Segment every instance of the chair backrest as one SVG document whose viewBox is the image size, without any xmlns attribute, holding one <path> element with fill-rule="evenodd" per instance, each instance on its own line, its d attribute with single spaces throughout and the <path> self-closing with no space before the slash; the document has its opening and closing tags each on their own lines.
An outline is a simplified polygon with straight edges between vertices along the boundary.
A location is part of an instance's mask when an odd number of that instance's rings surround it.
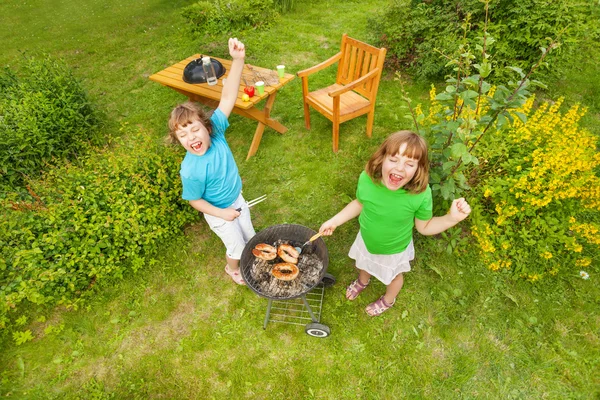
<svg viewBox="0 0 600 400">
<path fill-rule="evenodd" d="M 379 76 L 372 80 L 368 80 L 365 84 L 352 89 L 372 101 L 377 92 L 381 74 L 387 50 L 383 48 L 380 49 L 355 39 L 351 38 L 344 34 L 342 38 L 341 49 L 342 56 L 339 62 L 336 83 L 344 85 L 356 80 L 365 75 L 374 69 L 379 67 Z"/>
</svg>

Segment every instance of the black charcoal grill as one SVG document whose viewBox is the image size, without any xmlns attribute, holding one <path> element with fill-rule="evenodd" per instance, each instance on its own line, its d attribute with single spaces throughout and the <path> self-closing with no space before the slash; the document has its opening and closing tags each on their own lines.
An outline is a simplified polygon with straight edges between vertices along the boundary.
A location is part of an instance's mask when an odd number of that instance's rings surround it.
<svg viewBox="0 0 600 400">
<path fill-rule="evenodd" d="M 330 335 L 330 330 L 327 326 L 320 323 L 320 318 L 324 288 L 335 284 L 335 279 L 332 275 L 327 273 L 328 261 L 328 252 L 324 241 L 320 238 L 303 248 L 298 261 L 299 274 L 293 281 L 278 280 L 269 273 L 274 265 L 283 261 L 278 257 L 271 261 L 267 261 L 257 258 L 252 254 L 252 250 L 257 244 L 265 243 L 276 247 L 282 244 L 289 244 L 298 248 L 317 232 L 301 225 L 289 224 L 283 224 L 267 228 L 259 232 L 247 243 L 241 256 L 240 265 L 241 273 L 247 286 L 260 296 L 269 299 L 263 327 L 265 330 L 271 316 L 271 321 L 305 325 L 306 334 L 317 337 L 324 337 Z M 311 322 L 303 324 L 304 319 Z M 313 307 L 317 309 L 316 313 L 312 311 Z"/>
</svg>

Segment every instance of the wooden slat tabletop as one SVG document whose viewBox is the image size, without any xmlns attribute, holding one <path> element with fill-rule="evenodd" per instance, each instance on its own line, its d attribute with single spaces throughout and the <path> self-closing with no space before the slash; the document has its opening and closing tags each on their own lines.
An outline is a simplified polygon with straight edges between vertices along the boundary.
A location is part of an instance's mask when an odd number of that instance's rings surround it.
<svg viewBox="0 0 600 400">
<path fill-rule="evenodd" d="M 284 74 L 284 77 L 280 79 L 277 74 L 276 70 L 271 70 L 252 65 L 246 64 L 242 73 L 242 78 L 235 107 L 242 109 L 248 109 L 278 90 L 294 78 L 293 74 Z M 165 69 L 150 76 L 149 79 L 164 85 L 170 87 L 201 96 L 209 99 L 218 101 L 220 100 L 223 87 L 222 79 L 228 76 L 231 66 L 232 61 L 215 57 L 211 57 L 221 62 L 226 70 L 225 74 L 220 78 L 217 84 L 211 86 L 205 83 L 197 84 L 190 84 L 183 81 L 183 70 L 189 62 L 201 57 L 198 53 Z M 243 101 L 242 97 L 244 93 L 243 90 L 246 84 L 251 85 L 262 79 L 265 83 L 265 90 L 263 95 L 259 95 L 257 91 L 253 97 L 247 102 Z"/>
</svg>

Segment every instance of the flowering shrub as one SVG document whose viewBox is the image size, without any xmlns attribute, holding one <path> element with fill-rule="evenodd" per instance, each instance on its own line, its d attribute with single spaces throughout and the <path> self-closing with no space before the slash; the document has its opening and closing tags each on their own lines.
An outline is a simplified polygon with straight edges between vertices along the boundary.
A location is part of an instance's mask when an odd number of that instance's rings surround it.
<svg viewBox="0 0 600 400">
<path fill-rule="evenodd" d="M 579 121 L 587 110 L 576 105 L 563 114 L 559 111 L 564 99 L 560 99 L 552 105 L 545 103 L 533 110 L 535 96 L 530 96 L 522 107 L 512 111 L 513 117 L 506 121 L 501 129 L 492 129 L 474 156 L 477 160 L 466 175 L 471 179 L 464 184 L 473 187 L 468 197 L 474 208 L 471 220 L 471 229 L 484 264 L 494 271 L 503 270 L 513 272 L 531 281 L 536 281 L 548 274 L 555 275 L 560 271 L 572 273 L 583 267 L 588 267 L 597 259 L 600 242 L 600 180 L 594 173 L 600 165 L 600 153 L 596 152 L 597 140 L 593 135 L 579 126 Z M 441 104 L 433 87 L 430 96 L 433 103 L 425 114 L 418 105 L 414 111 L 426 132 L 427 127 L 452 124 L 451 109 Z M 480 105 L 480 112 L 484 114 L 490 105 L 484 100 Z M 492 97 L 496 88 L 491 86 L 488 94 Z M 440 121 L 440 115 L 449 115 L 445 121 Z M 471 109 L 471 118 L 479 118 Z"/>
<path fill-rule="evenodd" d="M 490 62 L 489 49 L 496 42 L 484 29 L 484 34 L 474 47 L 467 38 L 460 44 L 458 54 L 448 58 L 456 74 L 446 79 L 447 86 L 437 93 L 433 86 L 430 93 L 431 105 L 426 112 L 419 106 L 412 108 L 410 99 L 405 95 L 417 130 L 429 140 L 431 184 L 437 207 L 444 206 L 442 201 L 464 196 L 466 191 L 473 206 L 472 231 L 485 264 L 492 270 L 508 270 L 533 281 L 545 275 L 592 264 L 600 241 L 597 237 L 600 205 L 600 186 L 595 171 L 600 165 L 600 157 L 596 152 L 596 140 L 590 133 L 580 128 L 578 123 L 585 110 L 575 106 L 563 115 L 559 111 L 563 99 L 550 106 L 546 103 L 533 112 L 534 97 L 530 91 L 532 85 L 544 85 L 529 78 L 558 43 L 553 40 L 548 48 L 542 48 L 542 56 L 526 74 L 519 67 L 509 67 L 521 79 L 494 86 L 485 81 L 495 70 Z M 455 227 L 450 234 L 450 250 L 462 237 Z M 465 24 L 465 38 L 469 27 Z M 485 2 L 486 16 L 489 3 Z"/>
<path fill-rule="evenodd" d="M 598 255 L 600 222 L 600 179 L 593 173 L 600 165 L 600 154 L 596 150 L 596 137 L 579 126 L 579 120 L 586 112 L 585 108 L 574 106 L 564 113 L 559 112 L 562 98 L 552 105 L 545 103 L 533 111 L 534 96 L 519 110 L 527 117 L 526 122 L 516 118 L 505 133 L 496 132 L 481 152 L 492 155 L 485 162 L 481 179 L 476 191 L 479 196 L 474 210 L 472 232 L 477 242 L 484 261 L 491 270 L 512 270 L 534 282 L 547 274 L 556 275 L 560 270 L 574 272 L 580 268 L 589 266 Z M 500 142 L 504 143 L 501 152 L 490 148 Z"/>
</svg>

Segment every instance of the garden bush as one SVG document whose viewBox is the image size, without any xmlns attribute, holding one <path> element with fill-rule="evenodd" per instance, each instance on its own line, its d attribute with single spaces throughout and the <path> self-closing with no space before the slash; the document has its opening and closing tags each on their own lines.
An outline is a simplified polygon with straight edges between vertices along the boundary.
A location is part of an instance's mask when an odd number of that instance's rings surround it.
<svg viewBox="0 0 600 400">
<path fill-rule="evenodd" d="M 466 23 L 471 24 L 467 34 L 472 38 L 482 35 L 485 13 L 480 0 L 392 0 L 383 12 L 373 19 L 371 24 L 381 46 L 388 48 L 388 61 L 396 69 L 405 69 L 413 76 L 426 79 L 439 79 L 452 70 L 443 54 L 450 55 L 457 49 L 465 31 L 462 26 Z M 489 78 L 493 82 L 507 78 L 502 67 L 515 66 L 524 69 L 537 60 L 540 47 L 548 47 L 548 38 L 559 39 L 563 46 L 553 60 L 555 68 L 537 72 L 557 71 L 555 66 L 573 57 L 573 53 L 579 48 L 578 43 L 585 40 L 595 44 L 600 38 L 600 26 L 597 21 L 598 9 L 592 2 L 580 2 L 576 0 L 555 1 L 539 0 L 509 0 L 505 1 L 490 1 L 487 31 L 493 37 L 502 38 L 502 42 L 496 46 L 492 62 L 497 68 L 497 73 Z"/>
<path fill-rule="evenodd" d="M 96 145 L 102 143 L 103 139 L 99 129 L 100 119 L 79 81 L 63 61 L 47 56 L 24 56 L 21 70 L 17 72 L 6 66 L 0 75 L 0 191 L 5 192 L 16 190 L 23 187 L 27 177 L 37 178 L 48 163 L 56 164 L 59 160 L 72 159 L 91 144 Z"/>
<path fill-rule="evenodd" d="M 413 108 L 410 99 L 405 95 L 416 129 L 428 139 L 430 147 L 431 184 L 438 208 L 447 207 L 447 201 L 462 196 L 467 196 L 474 210 L 471 220 L 472 232 L 486 267 L 496 271 L 503 270 L 533 281 L 548 275 L 574 272 L 574 268 L 589 267 L 598 256 L 598 231 L 600 227 L 600 181 L 596 175 L 600 162 L 595 136 L 579 127 L 578 123 L 585 111 L 576 106 L 564 114 L 559 111 L 562 99 L 550 107 L 546 104 L 532 112 L 535 96 L 530 93 L 532 85 L 542 83 L 531 80 L 530 76 L 544 61 L 556 45 L 553 41 L 527 73 L 516 67 L 509 67 L 517 79 L 493 85 L 485 81 L 494 71 L 486 51 L 496 43 L 483 26 L 483 35 L 474 47 L 466 35 L 449 64 L 454 67 L 454 76 L 446 80 L 447 86 L 438 91 L 433 84 L 430 94 L 431 104 L 426 111 L 419 105 Z M 448 233 L 451 245 L 465 239 L 459 226 Z"/>
<path fill-rule="evenodd" d="M 25 301 L 36 304 L 57 304 L 76 305 L 82 293 L 96 283 L 109 278 L 119 278 L 127 271 L 135 271 L 144 265 L 162 242 L 180 231 L 182 227 L 198 216 L 180 200 L 181 187 L 178 173 L 181 156 L 172 149 L 148 139 L 147 134 L 132 131 L 127 138 L 127 144 L 122 144 L 113 150 L 99 152 L 81 161 L 81 165 L 68 164 L 49 171 L 42 182 L 29 182 L 35 201 L 25 203 L 9 196 L 3 200 L 0 219 L 0 328 L 4 326 L 18 314 L 19 305 Z"/>
<path fill-rule="evenodd" d="M 598 261 L 600 241 L 600 179 L 593 173 L 600 165 L 600 155 L 597 151 L 597 139 L 589 132 L 579 126 L 579 120 L 587 110 L 576 105 L 564 113 L 560 112 L 561 98 L 551 106 L 546 102 L 536 109 L 532 108 L 535 97 L 531 97 L 519 111 L 526 116 L 526 120 L 515 118 L 506 131 L 496 133 L 483 147 L 482 153 L 486 155 L 476 191 L 477 205 L 474 209 L 472 229 L 483 260 L 491 270 L 510 270 L 534 282 L 548 274 L 555 275 L 560 272 L 572 274 Z"/>
<path fill-rule="evenodd" d="M 575 274 L 582 268 L 590 267 L 599 258 L 600 234 L 600 180 L 595 173 L 600 165 L 600 155 L 597 151 L 597 138 L 579 126 L 579 120 L 587 111 L 576 105 L 564 113 L 560 112 L 562 98 L 552 105 L 544 103 L 538 109 L 533 108 L 535 96 L 530 96 L 521 107 L 513 110 L 511 118 L 500 129 L 495 125 L 473 153 L 471 166 L 465 170 L 464 186 L 447 197 L 466 195 L 474 209 L 471 219 L 471 230 L 483 263 L 492 271 L 505 271 L 535 282 L 547 275 Z M 415 112 L 421 123 L 421 131 L 431 134 L 430 126 L 454 126 L 451 108 L 442 105 L 432 89 L 432 104 L 426 114 L 417 106 Z M 437 178 L 443 174 L 444 165 L 433 164 L 432 175 Z M 468 112 L 474 120 L 485 115 L 489 104 L 483 104 L 481 113 L 475 115 L 473 108 Z M 442 113 L 450 117 L 443 122 L 438 119 Z M 447 147 L 449 154 L 453 152 L 454 143 Z M 444 194 L 437 190 L 438 200 L 442 200 Z M 448 166 L 457 165 L 449 159 Z M 490 87 L 491 97 L 496 89 Z M 435 138 L 429 137 L 430 142 L 435 142 Z M 446 181 L 453 177 L 446 175 Z M 439 182 L 434 184 L 439 190 Z"/>
<path fill-rule="evenodd" d="M 191 26 L 192 31 L 204 34 L 216 34 L 258 28 L 262 28 L 268 26 L 278 15 L 273 0 L 236 0 L 224 1 L 219 0 L 215 1 L 200 1 L 184 8 L 181 13 L 183 17 Z M 278 5 L 280 9 L 291 7 L 286 1 L 278 1 Z"/>
</svg>

